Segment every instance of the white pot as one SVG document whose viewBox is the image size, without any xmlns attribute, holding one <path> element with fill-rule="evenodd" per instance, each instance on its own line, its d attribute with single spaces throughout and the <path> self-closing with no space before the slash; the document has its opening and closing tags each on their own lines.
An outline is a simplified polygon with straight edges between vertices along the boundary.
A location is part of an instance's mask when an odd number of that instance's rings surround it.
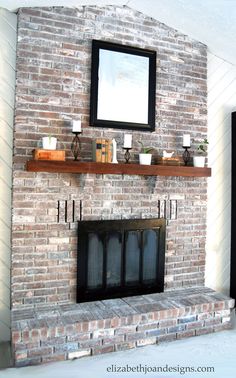
<svg viewBox="0 0 236 378">
<path fill-rule="evenodd" d="M 43 137 L 42 140 L 43 149 L 54 150 L 56 150 L 57 140 L 57 138 L 53 137 Z"/>
<path fill-rule="evenodd" d="M 193 163 L 194 167 L 204 167 L 205 165 L 205 156 L 194 156 L 193 159 Z"/>
<path fill-rule="evenodd" d="M 146 153 L 147 154 L 143 153 L 140 153 L 139 156 L 139 163 L 143 165 L 151 165 L 152 154 Z"/>
</svg>

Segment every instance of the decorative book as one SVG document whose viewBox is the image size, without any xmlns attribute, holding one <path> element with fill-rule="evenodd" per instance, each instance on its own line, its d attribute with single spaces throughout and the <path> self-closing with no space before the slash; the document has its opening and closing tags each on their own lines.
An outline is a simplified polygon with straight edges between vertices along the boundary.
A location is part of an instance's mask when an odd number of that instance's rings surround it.
<svg viewBox="0 0 236 378">
<path fill-rule="evenodd" d="M 99 138 L 95 140 L 93 140 L 92 145 L 92 149 L 93 161 L 107 163 L 111 163 L 112 161 L 112 140 L 108 139 Z"/>
</svg>

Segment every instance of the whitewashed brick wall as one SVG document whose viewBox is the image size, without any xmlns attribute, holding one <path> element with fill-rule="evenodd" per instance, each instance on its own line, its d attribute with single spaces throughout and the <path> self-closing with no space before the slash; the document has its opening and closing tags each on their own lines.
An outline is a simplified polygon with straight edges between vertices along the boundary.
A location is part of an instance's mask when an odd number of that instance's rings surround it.
<svg viewBox="0 0 236 378">
<path fill-rule="evenodd" d="M 157 51 L 156 127 L 153 133 L 133 131 L 133 141 L 132 160 L 138 164 L 139 140 L 154 147 L 160 156 L 164 148 L 182 155 L 182 134 L 190 131 L 192 140 L 205 137 L 207 133 L 207 59 L 206 46 L 149 17 L 127 7 L 89 7 L 59 8 L 22 8 L 19 12 L 17 59 L 16 113 L 15 124 L 13 203 L 13 247 L 12 298 L 15 307 L 38 303 L 75 302 L 77 238 L 75 222 L 58 221 L 58 203 L 75 201 L 76 206 L 81 203 L 83 220 L 147 217 L 159 216 L 161 204 L 177 201 L 177 220 L 168 219 L 165 282 L 165 289 L 200 285 L 204 284 L 206 223 L 207 179 L 203 178 L 122 176 L 116 175 L 78 175 L 25 172 L 25 162 L 32 157 L 32 151 L 46 133 L 54 134 L 65 145 L 67 158 L 71 158 L 70 146 L 72 138 L 70 123 L 78 114 L 82 116 L 83 133 L 81 137 L 83 160 L 92 160 L 92 139 L 105 135 L 118 140 L 118 160 L 124 159 L 122 147 L 124 130 L 95 128 L 89 126 L 89 112 L 91 45 L 92 39 L 102 39 Z"/>
</svg>

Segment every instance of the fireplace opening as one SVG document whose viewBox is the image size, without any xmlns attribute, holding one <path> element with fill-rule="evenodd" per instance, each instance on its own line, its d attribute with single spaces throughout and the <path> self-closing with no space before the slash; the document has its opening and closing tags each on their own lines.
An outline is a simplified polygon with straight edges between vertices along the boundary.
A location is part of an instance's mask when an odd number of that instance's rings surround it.
<svg viewBox="0 0 236 378">
<path fill-rule="evenodd" d="M 158 292 L 162 292 L 164 288 L 165 237 L 166 224 L 165 219 L 155 219 L 110 220 L 94 221 L 80 221 L 78 224 L 78 246 L 77 269 L 77 302 L 81 302 L 136 295 Z"/>
</svg>

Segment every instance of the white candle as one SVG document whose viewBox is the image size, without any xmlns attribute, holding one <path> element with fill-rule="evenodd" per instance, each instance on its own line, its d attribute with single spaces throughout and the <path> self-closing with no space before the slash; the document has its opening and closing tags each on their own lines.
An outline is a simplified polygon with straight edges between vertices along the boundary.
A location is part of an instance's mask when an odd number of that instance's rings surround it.
<svg viewBox="0 0 236 378">
<path fill-rule="evenodd" d="M 112 163 L 116 164 L 118 163 L 117 158 L 117 143 L 115 139 L 112 139 L 113 151 Z"/>
<path fill-rule="evenodd" d="M 127 148 L 132 148 L 132 135 L 130 134 L 124 134 L 124 146 L 122 147 Z"/>
<path fill-rule="evenodd" d="M 77 131 L 78 133 L 81 132 L 81 120 L 73 120 L 73 123 L 72 132 L 76 133 Z"/>
<path fill-rule="evenodd" d="M 183 137 L 183 147 L 190 147 L 190 134 L 184 134 Z"/>
</svg>

